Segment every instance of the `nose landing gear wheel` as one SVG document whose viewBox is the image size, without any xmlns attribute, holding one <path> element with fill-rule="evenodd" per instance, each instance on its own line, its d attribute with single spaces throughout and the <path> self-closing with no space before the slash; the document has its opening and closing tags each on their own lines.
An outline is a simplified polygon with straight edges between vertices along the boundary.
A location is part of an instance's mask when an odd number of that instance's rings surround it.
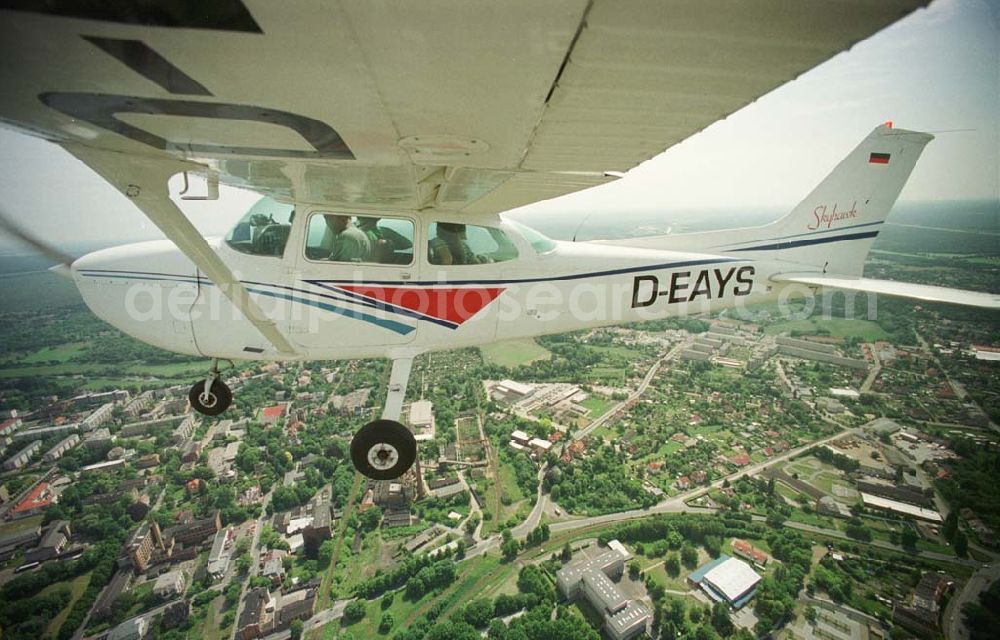
<svg viewBox="0 0 1000 640">
<path fill-rule="evenodd" d="M 357 470 L 364 475 L 375 480 L 388 480 L 398 478 L 408 470 L 416 459 L 416 442 L 411 432 L 404 425 L 392 420 L 380 419 L 367 424 L 356 433 L 350 445 L 352 462 Z"/>
<path fill-rule="evenodd" d="M 189 400 L 193 408 L 201 414 L 209 416 L 217 416 L 223 413 L 232 403 L 232 392 L 222 380 L 216 379 L 210 384 L 207 394 L 205 381 L 200 381 L 194 384 L 189 393 Z"/>
</svg>

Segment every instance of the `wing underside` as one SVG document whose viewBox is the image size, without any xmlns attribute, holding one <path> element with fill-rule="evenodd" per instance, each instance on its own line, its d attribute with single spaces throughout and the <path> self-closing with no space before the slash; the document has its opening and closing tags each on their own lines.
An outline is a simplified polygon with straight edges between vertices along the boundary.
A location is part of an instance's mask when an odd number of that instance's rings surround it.
<svg viewBox="0 0 1000 640">
<path fill-rule="evenodd" d="M 969 306 L 995 310 L 1000 308 L 1000 295 L 990 293 L 962 290 L 945 287 L 866 278 L 845 278 L 818 275 L 814 276 L 784 276 L 773 278 L 778 282 L 803 284 L 811 288 L 825 288 L 878 294 L 932 302 Z"/>
<path fill-rule="evenodd" d="M 493 213 L 603 183 L 606 171 L 624 171 L 688 137 L 922 6 L 923 0 L 770 1 L 678 0 L 651 3 L 634 0 L 513 0 L 501 3 L 381 0 L 367 2 L 218 0 L 209 12 L 197 0 L 152 0 L 140 4 L 0 1 L 0 45 L 5 63 L 0 70 L 0 118 L 11 125 L 55 141 L 121 152 L 123 166 L 135 155 L 196 162 L 225 181 L 281 198 L 359 208 Z"/>
</svg>

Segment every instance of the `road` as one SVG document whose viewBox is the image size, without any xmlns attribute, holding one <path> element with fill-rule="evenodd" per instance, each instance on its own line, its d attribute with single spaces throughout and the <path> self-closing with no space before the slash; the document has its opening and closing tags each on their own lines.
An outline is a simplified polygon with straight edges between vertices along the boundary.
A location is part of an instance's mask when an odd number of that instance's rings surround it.
<svg viewBox="0 0 1000 640">
<path fill-rule="evenodd" d="M 266 506 L 271 498 L 273 491 L 273 487 L 268 493 L 263 496 L 260 506 L 261 510 L 261 517 L 257 519 L 252 542 L 248 552 L 253 562 L 250 570 L 243 584 L 237 606 L 232 632 L 230 637 L 235 640 L 239 624 L 238 624 L 244 605 L 244 600 L 251 577 L 255 575 L 259 567 L 259 555 L 258 557 L 260 539 L 262 530 L 267 518 L 266 513 Z M 232 562 L 237 560 L 233 557 Z"/>
<path fill-rule="evenodd" d="M 323 610 L 316 613 L 304 623 L 304 631 L 309 631 L 323 626 L 342 617 L 344 610 L 348 604 L 355 598 L 335 600 L 331 607 Z"/>
<path fill-rule="evenodd" d="M 969 636 L 968 630 L 965 626 L 961 608 L 967 603 L 976 601 L 980 593 L 986 589 L 993 582 L 1000 579 L 1000 563 L 994 563 L 978 570 L 966 583 L 962 591 L 955 594 L 949 602 L 942 620 L 942 628 L 945 633 L 945 637 L 951 640 L 968 640 Z"/>
<path fill-rule="evenodd" d="M 609 421 L 629 403 L 641 397 L 662 365 L 674 358 L 689 342 L 684 341 L 674 346 L 669 352 L 653 364 L 635 391 L 625 400 L 618 403 L 588 425 L 573 434 L 572 440 L 580 440 Z"/>
<path fill-rule="evenodd" d="M 639 509 L 555 523 L 549 526 L 552 532 L 562 532 L 590 526 L 645 517 L 653 514 L 685 512 L 690 513 L 714 513 L 716 510 L 688 506 L 686 502 L 723 485 L 724 481 L 747 475 L 753 475 L 773 465 L 795 456 L 809 449 L 860 431 L 861 426 L 834 434 L 823 439 L 806 444 L 764 461 L 746 467 L 717 480 L 705 487 L 700 487 L 665 500 L 647 509 Z"/>
<path fill-rule="evenodd" d="M 537 477 L 538 485 L 535 505 L 524 522 L 512 528 L 511 532 L 514 537 L 520 537 L 525 536 L 532 530 L 537 527 L 546 508 L 548 501 L 548 495 L 543 492 L 543 481 L 548 468 L 548 464 L 543 464 L 539 470 Z"/>
<path fill-rule="evenodd" d="M 872 385 L 877 377 L 880 373 L 882 367 L 881 362 L 874 344 L 869 344 L 870 349 L 874 362 L 874 366 L 869 372 L 866 378 L 860 388 L 860 394 L 869 393 Z"/>
</svg>

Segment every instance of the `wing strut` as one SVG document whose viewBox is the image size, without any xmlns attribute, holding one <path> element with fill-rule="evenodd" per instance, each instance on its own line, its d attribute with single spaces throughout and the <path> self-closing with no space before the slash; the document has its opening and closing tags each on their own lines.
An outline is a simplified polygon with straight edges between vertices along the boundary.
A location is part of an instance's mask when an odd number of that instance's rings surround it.
<svg viewBox="0 0 1000 640">
<path fill-rule="evenodd" d="M 156 158 L 103 150 L 74 143 L 64 143 L 62 147 L 84 163 L 132 201 L 219 289 L 226 297 L 260 332 L 281 354 L 294 355 L 295 350 L 273 321 L 268 319 L 228 267 L 185 215 L 170 198 L 167 184 L 170 177 L 177 172 L 205 169 L 199 165 L 161 157 Z"/>
</svg>

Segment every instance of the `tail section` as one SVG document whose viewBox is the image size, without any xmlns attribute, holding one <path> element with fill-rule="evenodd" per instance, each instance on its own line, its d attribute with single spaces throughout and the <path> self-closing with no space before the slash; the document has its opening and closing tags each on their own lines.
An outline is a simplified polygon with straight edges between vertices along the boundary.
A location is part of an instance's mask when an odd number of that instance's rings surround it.
<svg viewBox="0 0 1000 640">
<path fill-rule="evenodd" d="M 812 271 L 847 276 L 860 276 L 869 250 L 924 148 L 933 136 L 925 133 L 895 129 L 883 124 L 865 138 L 790 214 L 772 224 L 731 234 L 732 241 L 716 243 L 709 249 L 790 263 L 790 270 Z M 714 240 L 723 239 L 721 233 Z"/>
</svg>

